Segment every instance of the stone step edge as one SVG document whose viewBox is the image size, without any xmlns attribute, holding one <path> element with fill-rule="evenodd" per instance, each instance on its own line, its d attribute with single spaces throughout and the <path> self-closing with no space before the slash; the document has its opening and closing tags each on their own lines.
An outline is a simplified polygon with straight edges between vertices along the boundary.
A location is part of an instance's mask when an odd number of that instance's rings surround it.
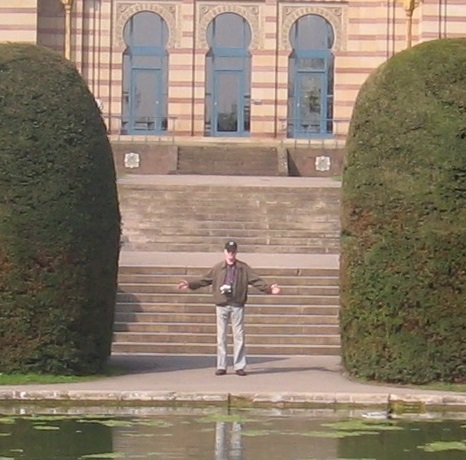
<svg viewBox="0 0 466 460">
<path fill-rule="evenodd" d="M 339 180 L 330 178 L 312 177 L 281 177 L 275 176 L 271 177 L 263 176 L 227 176 L 205 175 L 200 176 L 198 175 L 146 175 L 128 174 L 118 179 L 117 186 L 132 185 L 157 187 L 161 189 L 165 186 L 180 186 L 185 187 L 189 186 L 206 188 L 213 187 L 227 187 L 262 187 L 268 189 L 279 188 L 283 187 L 290 188 L 320 188 L 324 189 L 331 188 L 340 189 L 342 184 Z"/>
<path fill-rule="evenodd" d="M 156 403 L 156 407 L 182 405 L 237 407 L 259 407 L 298 408 L 327 408 L 334 410 L 339 406 L 363 409 L 379 408 L 387 410 L 394 405 L 419 403 L 423 416 L 428 412 L 442 412 L 450 410 L 466 409 L 466 395 L 409 394 L 377 393 L 309 392 L 305 393 L 285 392 L 281 393 L 221 392 L 187 392 L 165 391 L 130 391 L 114 390 L 110 391 L 96 390 L 72 390 L 2 389 L 0 393 L 0 401 L 42 402 L 46 401 L 59 402 L 80 401 L 103 402 L 119 404 L 123 402 L 128 403 L 146 404 L 151 407 Z M 406 417 L 416 415 L 410 412 Z M 73 411 L 73 407 L 68 410 Z"/>
<path fill-rule="evenodd" d="M 128 336 L 135 335 L 148 337 L 149 336 L 162 336 L 169 335 L 173 337 L 190 337 L 195 340 L 195 336 L 204 337 L 213 337 L 211 332 L 194 332 L 150 331 L 114 331 L 114 334 L 118 334 L 121 336 Z M 283 338 L 290 337 L 311 338 L 340 337 L 339 330 L 334 333 L 319 334 L 315 333 L 259 333 L 249 332 L 247 337 L 256 338 L 273 338 L 278 337 Z M 133 342 L 136 343 L 140 343 L 143 341 Z M 119 341 L 118 343 L 124 343 Z M 174 341 L 169 343 L 175 343 Z"/>
</svg>

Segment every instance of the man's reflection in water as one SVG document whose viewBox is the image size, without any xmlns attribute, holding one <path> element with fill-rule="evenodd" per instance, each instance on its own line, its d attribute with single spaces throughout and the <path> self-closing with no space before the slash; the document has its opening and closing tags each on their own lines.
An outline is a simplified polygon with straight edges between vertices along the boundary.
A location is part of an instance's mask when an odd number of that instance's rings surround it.
<svg viewBox="0 0 466 460">
<path fill-rule="evenodd" d="M 242 425 L 238 422 L 222 422 L 216 422 L 215 451 L 215 460 L 242 460 L 242 450 L 243 450 L 241 437 Z M 230 431 L 228 429 L 230 425 Z"/>
</svg>

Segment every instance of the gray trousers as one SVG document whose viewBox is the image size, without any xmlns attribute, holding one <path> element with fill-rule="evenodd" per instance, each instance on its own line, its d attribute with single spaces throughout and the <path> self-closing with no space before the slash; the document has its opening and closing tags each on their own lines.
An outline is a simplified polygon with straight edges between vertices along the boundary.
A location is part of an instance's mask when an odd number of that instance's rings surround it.
<svg viewBox="0 0 466 460">
<path fill-rule="evenodd" d="M 235 370 L 244 369 L 246 365 L 245 346 L 244 319 L 244 307 L 228 306 L 216 306 L 217 330 L 217 369 L 227 369 L 227 342 L 228 324 L 231 319 L 234 352 L 233 363 Z"/>
</svg>

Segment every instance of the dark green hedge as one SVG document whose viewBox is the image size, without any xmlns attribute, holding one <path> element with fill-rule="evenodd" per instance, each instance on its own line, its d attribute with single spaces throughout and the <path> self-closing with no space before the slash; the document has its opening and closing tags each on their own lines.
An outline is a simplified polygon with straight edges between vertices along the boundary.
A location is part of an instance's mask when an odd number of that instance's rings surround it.
<svg viewBox="0 0 466 460">
<path fill-rule="evenodd" d="M 341 279 L 342 283 L 341 320 L 344 364 L 351 375 L 388 382 L 423 383 L 433 381 L 466 382 L 466 39 L 444 39 L 425 43 L 397 54 L 377 70 L 362 87 L 356 103 L 347 144 L 347 155 L 343 178 Z"/>
<path fill-rule="evenodd" d="M 19 44 L 0 44 L 0 373 L 33 372 L 72 374 L 86 374 L 100 371 L 110 352 L 115 301 L 120 233 L 120 221 L 113 158 L 105 127 L 93 97 L 75 68 L 58 55 L 38 46 Z"/>
</svg>

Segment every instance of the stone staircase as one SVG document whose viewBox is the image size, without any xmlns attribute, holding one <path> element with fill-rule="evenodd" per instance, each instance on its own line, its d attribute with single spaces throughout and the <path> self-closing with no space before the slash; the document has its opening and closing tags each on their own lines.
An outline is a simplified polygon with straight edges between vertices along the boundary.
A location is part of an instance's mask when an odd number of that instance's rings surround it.
<svg viewBox="0 0 466 460">
<path fill-rule="evenodd" d="M 320 264 L 326 258 L 337 260 L 339 248 L 339 218 L 340 184 L 335 180 L 319 178 L 209 176 L 205 175 L 162 176 L 128 176 L 120 179 L 118 186 L 123 226 L 123 253 L 149 256 L 140 263 L 120 263 L 119 286 L 116 310 L 113 353 L 136 354 L 215 354 L 215 311 L 209 289 L 185 292 L 175 289 L 181 279 L 194 278 L 222 259 L 222 249 L 226 240 L 235 239 L 239 245 L 239 258 L 250 262 L 246 256 L 256 256 L 252 268 L 267 280 L 280 283 L 282 294 L 278 296 L 265 295 L 251 288 L 246 314 L 248 355 L 340 355 L 338 264 Z"/>
<path fill-rule="evenodd" d="M 178 157 L 177 174 L 221 175 L 258 176 L 275 176 L 279 174 L 277 149 L 274 147 L 250 146 L 233 146 L 230 144 L 217 144 L 215 145 L 193 146 L 180 146 L 178 150 Z"/>
<path fill-rule="evenodd" d="M 221 250 L 226 239 L 236 239 L 241 243 L 241 252 L 260 253 L 285 253 L 290 254 L 337 253 L 339 249 L 339 187 L 319 186 L 319 182 L 313 182 L 299 178 L 281 178 L 282 185 L 228 185 L 228 181 L 221 181 L 217 183 L 203 184 L 198 175 L 196 182 L 192 184 L 180 183 L 120 184 L 120 207 L 122 211 L 124 248 L 128 250 L 149 251 L 216 252 Z"/>
<path fill-rule="evenodd" d="M 163 354 L 216 354 L 216 344 L 215 308 L 212 303 L 210 288 L 187 292 L 179 292 L 176 287 L 181 279 L 190 279 L 206 271 L 209 267 L 194 268 L 141 266 L 137 267 L 122 267 L 119 276 L 119 287 L 113 349 L 114 353 Z M 265 295 L 254 289 L 250 290 L 246 314 L 246 334 L 249 355 L 339 355 L 340 345 L 338 314 L 338 269 L 321 269 L 262 268 L 255 270 L 267 280 L 279 283 L 283 293 L 279 296 Z"/>
</svg>

